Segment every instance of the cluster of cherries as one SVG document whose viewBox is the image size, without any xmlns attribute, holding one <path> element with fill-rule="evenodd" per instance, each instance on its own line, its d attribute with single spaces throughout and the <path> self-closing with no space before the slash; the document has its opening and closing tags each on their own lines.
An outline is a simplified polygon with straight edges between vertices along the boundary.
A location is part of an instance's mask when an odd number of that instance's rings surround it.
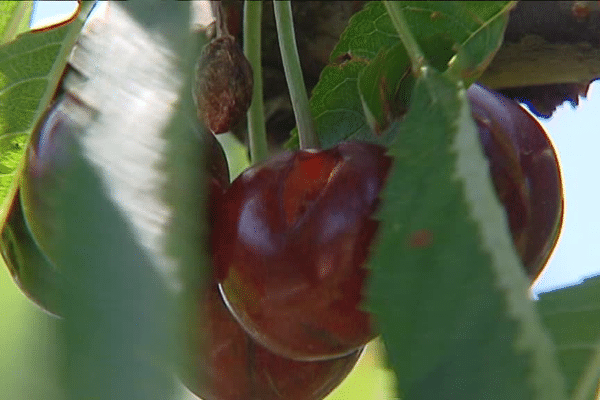
<svg viewBox="0 0 600 400">
<path fill-rule="evenodd" d="M 211 399 L 245 398 L 319 399 L 341 382 L 357 360 L 363 346 L 378 334 L 371 314 L 361 309 L 370 247 L 376 238 L 378 223 L 372 216 L 378 205 L 378 198 L 392 163 L 384 148 L 370 143 L 346 142 L 327 150 L 304 150 L 282 153 L 263 163 L 250 167 L 230 184 L 213 179 L 211 210 L 214 286 L 206 304 L 217 317 L 211 318 L 212 349 L 220 349 L 210 356 L 207 374 L 213 384 Z M 467 92 L 497 194 L 505 210 L 513 240 L 527 274 L 533 280 L 539 275 L 558 237 L 563 213 L 562 186 L 557 158 L 549 139 L 537 121 L 515 102 L 475 84 Z"/>
<path fill-rule="evenodd" d="M 372 216 L 379 203 L 379 196 L 393 161 L 379 145 L 347 141 L 327 150 L 304 150 L 282 153 L 263 163 L 250 167 L 231 183 L 223 151 L 211 134 L 213 149 L 210 159 L 210 215 L 213 276 L 208 291 L 199 295 L 199 304 L 208 320 L 201 323 L 208 332 L 208 353 L 198 355 L 197 367 L 198 385 L 189 384 L 192 391 L 205 400 L 272 399 L 322 399 L 343 380 L 357 361 L 364 346 L 378 334 L 372 315 L 361 308 L 370 249 L 376 239 L 378 223 Z M 475 84 L 467 92 L 499 200 L 504 207 L 514 243 L 527 273 L 532 280 L 539 275 L 558 237 L 563 211 L 562 186 L 557 157 L 545 132 L 535 120 L 515 102 Z M 43 154 L 56 154 L 68 115 L 51 113 L 41 129 L 39 138 L 31 150 L 22 190 L 34 191 L 22 197 L 28 225 L 37 227 L 34 236 L 47 224 L 36 220 L 36 204 L 26 204 L 43 195 L 36 184 L 54 163 L 32 163 Z"/>
</svg>

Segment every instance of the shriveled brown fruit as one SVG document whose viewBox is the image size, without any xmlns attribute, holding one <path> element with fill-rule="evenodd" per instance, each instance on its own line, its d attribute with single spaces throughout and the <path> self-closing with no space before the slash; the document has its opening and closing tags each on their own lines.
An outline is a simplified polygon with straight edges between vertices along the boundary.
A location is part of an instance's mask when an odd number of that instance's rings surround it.
<svg viewBox="0 0 600 400">
<path fill-rule="evenodd" d="M 194 92 L 198 118 L 215 134 L 227 132 L 243 118 L 250 105 L 253 91 L 253 73 L 250 65 L 233 36 L 226 35 L 215 39 L 205 46 L 196 64 Z"/>
</svg>

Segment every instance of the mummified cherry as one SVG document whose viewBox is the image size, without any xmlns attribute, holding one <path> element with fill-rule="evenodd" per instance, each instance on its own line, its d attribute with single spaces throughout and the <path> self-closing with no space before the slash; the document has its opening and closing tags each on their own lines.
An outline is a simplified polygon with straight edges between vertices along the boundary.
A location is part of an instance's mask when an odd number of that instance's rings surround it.
<svg viewBox="0 0 600 400">
<path fill-rule="evenodd" d="M 234 181 L 225 194 L 223 203 L 217 210 L 214 247 L 214 260 L 224 297 L 233 314 L 253 338 L 277 354 L 301 360 L 325 359 L 346 354 L 362 346 L 375 335 L 370 315 L 360 308 L 363 285 L 367 271 L 364 265 L 378 224 L 370 218 L 377 205 L 377 198 L 391 162 L 382 147 L 363 143 L 342 143 L 331 150 L 287 153 L 249 169 Z M 490 162 L 490 171 L 500 200 L 506 211 L 514 243 L 531 278 L 537 276 L 552 249 L 557 237 L 562 214 L 562 189 L 555 152 L 542 128 L 521 108 L 510 100 L 475 86 L 468 91 L 483 146 Z"/>
<path fill-rule="evenodd" d="M 197 62 L 194 91 L 195 99 L 199 118 L 215 134 L 227 132 L 243 118 L 251 102 L 253 90 L 253 81 L 252 68 L 233 37 L 234 36 L 226 35 L 215 39 L 205 46 Z"/>
<path fill-rule="evenodd" d="M 204 347 L 207 351 L 200 351 L 196 359 L 196 376 L 186 383 L 193 392 L 205 400 L 313 400 L 321 399 L 341 383 L 357 362 L 361 352 L 357 351 L 345 357 L 332 360 L 313 362 L 296 361 L 278 356 L 257 344 L 247 335 L 227 309 L 222 300 L 215 283 L 199 298 L 200 313 L 203 317 L 199 328 L 207 334 L 206 342 L 199 342 L 197 346 Z"/>
</svg>

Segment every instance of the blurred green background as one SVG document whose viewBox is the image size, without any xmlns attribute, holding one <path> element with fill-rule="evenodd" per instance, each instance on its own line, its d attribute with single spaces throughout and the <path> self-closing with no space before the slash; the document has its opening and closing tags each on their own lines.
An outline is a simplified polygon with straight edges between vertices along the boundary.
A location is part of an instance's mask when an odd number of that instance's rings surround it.
<svg viewBox="0 0 600 400">
<path fill-rule="evenodd" d="M 0 398 L 14 400 L 43 400 L 64 398 L 59 382 L 60 376 L 59 361 L 60 353 L 57 346 L 57 318 L 48 314 L 23 295 L 12 279 L 8 270 L 2 261 L 0 268 L 0 387 L 2 388 Z M 394 378 L 392 373 L 383 367 L 383 347 L 379 341 L 375 341 L 367 347 L 359 362 L 347 379 L 333 392 L 328 396 L 326 400 L 396 399 L 393 390 Z M 180 398 L 174 400 L 191 400 L 197 398 L 182 389 Z"/>
<path fill-rule="evenodd" d="M 42 399 L 58 399 L 62 397 L 59 382 L 59 371 L 57 367 L 57 360 L 59 355 L 57 349 L 57 319 L 44 312 L 25 296 L 21 292 L 13 281 L 3 261 L 0 266 L 0 386 L 2 390 L 2 399 L 29 399 L 33 400 Z"/>
</svg>

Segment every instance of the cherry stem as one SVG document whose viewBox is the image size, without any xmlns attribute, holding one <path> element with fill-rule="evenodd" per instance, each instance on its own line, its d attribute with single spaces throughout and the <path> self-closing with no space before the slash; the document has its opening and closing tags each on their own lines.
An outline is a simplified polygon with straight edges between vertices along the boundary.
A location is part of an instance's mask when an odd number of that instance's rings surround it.
<svg viewBox="0 0 600 400">
<path fill-rule="evenodd" d="M 320 147 L 319 141 L 316 135 L 312 115 L 310 109 L 297 49 L 290 0 L 273 2 L 279 44 L 281 52 L 285 75 L 298 128 L 301 149 L 306 149 L 311 148 L 315 149 Z"/>
<path fill-rule="evenodd" d="M 426 59 L 420 47 L 413 36 L 404 17 L 401 2 L 384 0 L 383 2 L 398 34 L 406 49 L 412 64 L 411 70 L 416 77 L 420 76 L 422 68 L 426 65 Z"/>
<path fill-rule="evenodd" d="M 252 67 L 253 73 L 253 94 L 251 104 L 247 114 L 251 161 L 253 164 L 267 159 L 269 155 L 265 123 L 263 97 L 262 66 L 261 63 L 261 32 L 262 10 L 262 1 L 250 1 L 246 0 L 244 3 L 244 21 L 243 25 L 244 45 L 244 53 Z"/>
<path fill-rule="evenodd" d="M 229 35 L 228 29 L 221 2 L 220 0 L 211 0 L 210 3 L 212 12 L 215 18 L 215 22 L 216 36 L 218 38 Z"/>
</svg>

